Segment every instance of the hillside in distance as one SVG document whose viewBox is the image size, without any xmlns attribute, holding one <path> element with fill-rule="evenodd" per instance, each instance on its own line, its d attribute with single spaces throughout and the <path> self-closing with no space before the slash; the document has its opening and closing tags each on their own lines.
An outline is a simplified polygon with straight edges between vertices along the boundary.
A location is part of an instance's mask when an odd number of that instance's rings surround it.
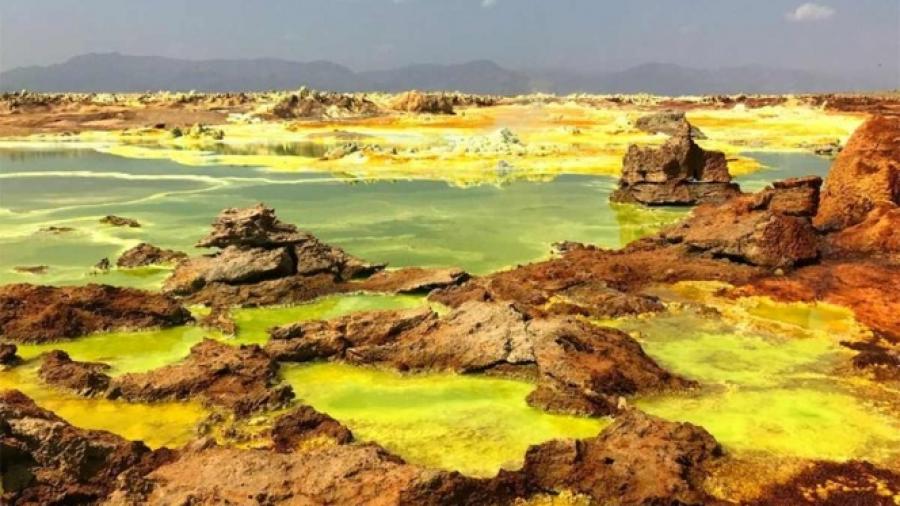
<svg viewBox="0 0 900 506">
<path fill-rule="evenodd" d="M 191 60 L 152 56 L 137 56 L 114 53 L 93 53 L 74 57 L 60 64 L 16 68 L 0 73 L 0 91 L 14 91 L 25 89 L 42 92 L 136 92 L 161 90 L 184 91 L 261 91 L 275 89 L 294 89 L 301 86 L 338 91 L 355 91 L 452 90 L 473 93 L 513 95 L 532 92 L 569 93 L 648 93 L 668 95 L 735 93 L 787 93 L 878 90 L 896 88 L 900 83 L 888 75 L 855 80 L 852 76 L 835 76 L 802 70 L 777 68 L 758 65 L 715 69 L 698 69 L 671 64 L 651 63 L 639 65 L 621 71 L 541 70 L 513 71 L 486 59 L 452 65 L 418 64 L 383 70 L 359 72 L 330 61 L 297 62 L 278 59 L 241 59 Z"/>
</svg>

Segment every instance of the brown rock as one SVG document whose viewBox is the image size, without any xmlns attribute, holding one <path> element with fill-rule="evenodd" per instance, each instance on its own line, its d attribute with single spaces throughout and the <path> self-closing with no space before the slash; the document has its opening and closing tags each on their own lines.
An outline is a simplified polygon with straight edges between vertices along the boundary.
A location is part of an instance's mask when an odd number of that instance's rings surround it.
<svg viewBox="0 0 900 506">
<path fill-rule="evenodd" d="M 7 365 L 5 366 L 14 365 L 19 363 L 21 359 L 16 355 L 17 351 L 16 345 L 9 343 L 0 343 L 0 365 Z"/>
<path fill-rule="evenodd" d="M 294 251 L 297 261 L 297 273 L 303 275 L 313 275 L 328 272 L 333 273 L 339 280 L 348 280 L 360 276 L 367 276 L 383 268 L 384 264 L 370 264 L 347 253 L 340 248 L 330 246 L 320 242 L 315 237 L 294 246 Z"/>
<path fill-rule="evenodd" d="M 277 386 L 277 364 L 258 345 L 234 347 L 207 338 L 193 347 L 189 356 L 177 363 L 144 373 L 131 373 L 112 378 L 111 389 L 117 395 L 131 401 L 143 401 L 182 400 L 192 398 L 199 398 L 210 404 L 227 408 L 239 415 L 245 415 L 255 411 L 280 407 L 294 397 L 290 386 Z"/>
<path fill-rule="evenodd" d="M 216 306 L 211 309 L 209 314 L 199 320 L 199 323 L 206 328 L 216 329 L 227 335 L 236 335 L 238 330 L 237 325 L 231 316 L 229 309 L 220 306 Z"/>
<path fill-rule="evenodd" d="M 467 301 L 491 301 L 511 303 L 531 317 L 546 315 L 548 304 L 556 297 L 575 287 L 598 288 L 604 291 L 611 289 L 633 294 L 650 285 L 657 283 L 672 283 L 683 280 L 708 280 L 744 284 L 765 274 L 763 270 L 757 267 L 698 255 L 684 244 L 676 245 L 654 238 L 633 243 L 623 250 L 612 251 L 591 247 L 571 247 L 558 258 L 535 263 L 473 279 L 457 287 L 450 287 L 431 294 L 428 298 L 455 308 Z"/>
<path fill-rule="evenodd" d="M 550 304 L 546 309 L 547 314 L 566 315 L 579 315 L 594 318 L 611 318 L 662 311 L 665 306 L 655 297 L 638 294 L 630 294 L 608 287 L 604 282 L 596 283 L 587 282 L 570 287 L 560 291 L 550 299 Z"/>
<path fill-rule="evenodd" d="M 175 295 L 187 295 L 201 289 L 206 283 L 205 275 L 212 267 L 215 261 L 213 256 L 199 256 L 182 260 L 176 266 L 172 273 L 165 281 L 163 285 L 163 291 Z"/>
<path fill-rule="evenodd" d="M 754 207 L 761 208 L 791 216 L 812 217 L 817 214 L 820 191 L 822 180 L 817 176 L 806 176 L 808 177 L 792 178 L 773 182 L 770 187 L 757 194 L 758 201 Z"/>
<path fill-rule="evenodd" d="M 560 318 L 530 320 L 511 305 L 468 301 L 440 320 L 428 310 L 382 311 L 356 314 L 325 322 L 305 322 L 274 328 L 265 350 L 277 359 L 303 361 L 327 358 L 342 359 L 353 363 L 387 365 L 403 371 L 446 370 L 469 373 L 491 370 L 499 374 L 530 375 L 537 371 L 538 388 L 529 398 L 530 403 L 548 410 L 595 415 L 613 414 L 618 408 L 619 397 L 644 392 L 690 387 L 693 383 L 668 373 L 647 356 L 634 340 L 622 332 L 594 326 L 574 319 Z"/>
<path fill-rule="evenodd" d="M 414 91 L 409 91 L 394 98 L 390 105 L 391 109 L 406 112 L 413 113 L 450 114 L 454 114 L 454 101 L 453 97 L 445 94 L 425 93 Z"/>
<path fill-rule="evenodd" d="M 137 220 L 129 218 L 112 215 L 107 215 L 99 220 L 100 223 L 112 226 L 119 227 L 139 228 L 141 225 Z"/>
<path fill-rule="evenodd" d="M 350 430 L 331 417 L 321 413 L 309 406 L 301 405 L 290 412 L 277 418 L 272 426 L 272 438 L 275 450 L 282 453 L 294 451 L 303 441 L 319 437 L 325 437 L 333 440 L 338 444 L 345 444 L 353 441 L 353 436 Z"/>
<path fill-rule="evenodd" d="M 794 200 L 798 195 L 808 197 L 810 188 L 814 188 L 815 179 L 784 182 L 755 194 L 733 199 L 723 204 L 699 206 L 691 217 L 663 231 L 662 236 L 672 242 L 683 243 L 696 250 L 700 250 L 709 254 L 767 267 L 790 267 L 798 263 L 815 259 L 819 256 L 819 239 L 808 217 L 793 215 L 797 213 L 809 213 L 809 200 Z"/>
<path fill-rule="evenodd" d="M 144 474 L 163 461 L 169 452 L 165 450 L 153 452 L 142 443 L 128 441 L 108 432 L 76 428 L 50 412 L 39 407 L 30 399 L 15 389 L 0 392 L 0 469 L 3 479 L 2 504 L 87 504 L 103 500 L 114 487 L 119 474 L 130 469 L 140 469 Z"/>
<path fill-rule="evenodd" d="M 414 267 L 409 267 L 379 272 L 360 282 L 359 289 L 369 291 L 399 293 L 405 293 L 428 292 L 432 290 L 460 284 L 469 278 L 468 273 L 456 268 L 444 268 L 430 269 Z"/>
<path fill-rule="evenodd" d="M 700 129 L 689 124 L 683 111 L 661 111 L 663 112 L 652 113 L 638 118 L 635 122 L 635 127 L 639 130 L 654 134 L 660 133 L 672 136 L 678 135 L 684 129 L 686 124 L 690 130 L 692 139 L 707 139 Z"/>
<path fill-rule="evenodd" d="M 190 313 L 169 297 L 140 290 L 92 284 L 83 286 L 60 287 L 42 286 L 27 284 L 12 284 L 0 287 L 0 335 L 12 341 L 36 343 L 80 336 L 96 332 L 118 330 L 176 326 L 191 321 Z"/>
<path fill-rule="evenodd" d="M 117 260 L 116 265 L 121 268 L 132 268 L 160 264 L 174 263 L 188 257 L 185 253 L 177 251 L 162 249 L 147 243 L 141 243 L 136 246 L 124 252 Z"/>
<path fill-rule="evenodd" d="M 900 207 L 894 204 L 882 201 L 876 204 L 861 222 L 826 236 L 826 241 L 831 253 L 835 255 L 895 255 L 900 253 Z"/>
<path fill-rule="evenodd" d="M 275 210 L 260 203 L 253 207 L 245 208 L 230 208 L 223 210 L 212 224 L 213 231 L 198 242 L 196 246 L 207 248 L 211 247 L 224 248 L 229 246 L 250 247 L 262 247 L 266 248 L 290 245 L 307 241 L 311 236 L 307 233 L 299 231 L 294 225 L 282 223 L 275 215 Z"/>
<path fill-rule="evenodd" d="M 529 324 L 529 331 L 535 335 L 534 356 L 540 375 L 537 389 L 528 396 L 528 403 L 548 411 L 602 416 L 617 412 L 620 397 L 655 391 L 690 388 L 696 384 L 671 374 L 657 365 L 630 336 L 618 330 L 592 325 L 573 318 L 536 319 Z"/>
<path fill-rule="evenodd" d="M 294 260 L 285 248 L 266 249 L 260 248 L 254 248 L 240 249 L 234 246 L 228 246 L 219 253 L 210 263 L 208 268 L 202 275 L 205 282 L 219 282 L 231 284 L 251 283 L 265 279 L 277 278 L 291 275 L 294 271 Z"/>
<path fill-rule="evenodd" d="M 895 207 L 900 204 L 900 117 L 875 116 L 858 128 L 831 168 L 822 193 L 819 211 L 814 222 L 817 227 L 827 231 L 840 230 L 862 222 L 870 212 L 880 202 L 890 203 Z"/>
<path fill-rule="evenodd" d="M 815 462 L 786 482 L 770 486 L 765 489 L 762 496 L 747 503 L 753 506 L 793 506 L 802 505 L 841 506 L 888 506 L 896 503 L 894 499 L 900 495 L 900 475 L 893 471 L 877 467 L 868 462 L 855 460 L 843 463 L 833 462 Z"/>
<path fill-rule="evenodd" d="M 105 373 L 109 368 L 108 364 L 100 363 L 76 362 L 71 359 L 66 352 L 58 350 L 54 350 L 43 354 L 42 361 L 39 371 L 39 377 L 48 384 L 67 389 L 84 396 L 105 395 L 110 383 L 110 377 Z"/>
<path fill-rule="evenodd" d="M 185 295 L 184 299 L 187 303 L 227 307 L 237 306 L 248 307 L 306 302 L 322 296 L 347 291 L 343 286 L 335 281 L 333 274 L 324 273 L 310 276 L 297 275 L 261 281 L 249 284 L 209 283 L 204 285 L 199 289 Z M 167 284 L 170 288 L 173 284 Z"/>
<path fill-rule="evenodd" d="M 264 450 L 242 449 L 215 446 L 186 452 L 176 461 L 160 467 L 147 476 L 147 485 L 140 502 L 147 504 L 188 504 L 201 505 L 224 504 L 314 505 L 321 504 L 386 505 L 478 505 L 505 504 L 490 495 L 494 490 L 490 481 L 467 478 L 457 473 L 428 470 L 407 464 L 378 446 L 368 444 L 327 446 L 303 452 L 275 453 Z M 127 504 L 128 490 L 120 489 L 112 495 L 109 504 Z"/>
<path fill-rule="evenodd" d="M 650 205 L 691 205 L 702 202 L 721 202 L 740 193 L 738 186 L 732 183 L 725 156 L 722 152 L 707 152 L 693 142 L 690 125 L 685 121 L 674 136 L 659 148 L 630 146 L 625 156 L 619 189 L 610 196 L 611 200 L 618 202 L 635 202 Z"/>
<path fill-rule="evenodd" d="M 382 345 L 393 342 L 402 334 L 421 325 L 432 326 L 437 320 L 437 315 L 427 308 L 420 309 L 375 311 L 355 313 L 331 320 L 323 321 L 302 322 L 276 327 L 269 330 L 271 338 L 265 347 L 265 351 L 276 360 L 300 362 L 333 357 L 343 358 L 348 349 L 359 346 Z"/>
<path fill-rule="evenodd" d="M 530 447 L 521 473 L 539 489 L 557 492 L 567 490 L 586 495 L 598 504 L 642 505 L 651 504 L 702 504 L 708 499 L 701 487 L 706 465 L 721 455 L 721 449 L 713 437 L 703 429 L 688 423 L 669 422 L 631 409 L 620 416 L 595 439 L 554 441 Z"/>
</svg>

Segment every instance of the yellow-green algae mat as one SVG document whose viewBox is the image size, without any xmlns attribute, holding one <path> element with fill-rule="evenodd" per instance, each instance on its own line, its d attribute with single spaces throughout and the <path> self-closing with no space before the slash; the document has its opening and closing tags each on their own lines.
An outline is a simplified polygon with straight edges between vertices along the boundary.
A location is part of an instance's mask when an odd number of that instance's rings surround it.
<svg viewBox="0 0 900 506">
<path fill-rule="evenodd" d="M 861 377 L 842 374 L 852 354 L 838 345 L 841 339 L 861 331 L 848 311 L 826 305 L 774 304 L 761 298 L 715 303 L 721 316 L 701 316 L 695 311 L 676 309 L 661 315 L 604 322 L 634 333 L 650 355 L 672 371 L 699 381 L 703 386 L 696 391 L 634 400 L 639 407 L 667 419 L 692 421 L 706 428 L 733 454 L 844 460 L 858 457 L 893 467 L 900 453 L 900 422 L 894 393 Z M 300 402 L 307 403 L 347 424 L 360 440 L 374 440 L 414 463 L 483 476 L 520 465 L 528 445 L 555 438 L 592 436 L 601 430 L 609 420 L 552 415 L 527 406 L 524 399 L 533 386 L 523 381 L 449 374 L 404 375 L 395 372 L 330 363 L 285 364 L 281 375 L 294 389 Z M 195 425 L 208 413 L 196 403 L 129 404 L 117 401 L 78 398 L 40 384 L 36 377 L 37 355 L 50 349 L 63 349 L 79 360 L 105 361 L 111 365 L 113 374 L 151 369 L 178 360 L 206 334 L 235 344 L 265 342 L 265 328 L 297 320 L 332 317 L 361 310 L 422 306 L 422 298 L 357 295 L 328 298 L 299 306 L 236 310 L 239 336 L 227 339 L 195 326 L 147 332 L 99 334 L 68 342 L 19 348 L 27 364 L 0 374 L 0 388 L 18 388 L 78 426 L 109 430 L 154 446 L 183 444 L 192 438 Z"/>
</svg>

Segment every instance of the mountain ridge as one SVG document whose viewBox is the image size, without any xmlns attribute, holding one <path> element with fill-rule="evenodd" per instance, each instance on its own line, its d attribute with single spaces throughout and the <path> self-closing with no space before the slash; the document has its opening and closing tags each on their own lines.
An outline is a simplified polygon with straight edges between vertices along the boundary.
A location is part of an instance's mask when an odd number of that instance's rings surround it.
<svg viewBox="0 0 900 506">
<path fill-rule="evenodd" d="M 617 71 L 543 70 L 520 71 L 507 69 L 490 60 L 477 60 L 455 64 L 413 64 L 384 70 L 356 71 L 340 64 L 325 60 L 302 62 L 273 58 L 192 60 L 155 56 L 139 56 L 116 53 L 88 53 L 53 65 L 20 67 L 0 73 L 0 91 L 16 91 L 22 89 L 49 92 L 137 92 L 161 90 L 184 91 L 262 91 L 276 89 L 295 89 L 301 86 L 338 91 L 375 91 L 394 92 L 412 89 L 427 91 L 443 90 L 506 95 L 539 92 L 566 94 L 575 92 L 596 93 L 648 93 L 668 95 L 743 93 L 787 93 L 872 90 L 896 87 L 896 83 L 878 82 L 872 79 L 855 81 L 851 76 L 834 76 L 810 71 L 753 65 L 714 69 L 699 69 L 668 63 L 645 63 Z"/>
</svg>

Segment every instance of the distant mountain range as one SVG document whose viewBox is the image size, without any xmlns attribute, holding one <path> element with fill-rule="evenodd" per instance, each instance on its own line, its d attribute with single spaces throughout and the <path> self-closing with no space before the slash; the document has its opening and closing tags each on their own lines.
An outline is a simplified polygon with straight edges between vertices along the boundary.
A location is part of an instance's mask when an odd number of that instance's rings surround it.
<svg viewBox="0 0 900 506">
<path fill-rule="evenodd" d="M 356 72 L 344 66 L 329 61 L 297 62 L 275 59 L 211 60 L 196 61 L 153 56 L 133 56 L 113 53 L 79 55 L 61 64 L 16 68 L 0 73 L 0 90 L 11 91 L 23 89 L 51 92 L 65 91 L 82 92 L 108 91 L 133 92 L 162 90 L 233 91 L 258 91 L 276 89 L 296 89 L 303 85 L 317 89 L 343 91 L 455 90 L 464 92 L 512 95 L 531 92 L 648 93 L 671 95 L 725 93 L 785 93 L 870 90 L 897 88 L 896 77 L 856 79 L 852 76 L 835 76 L 806 71 L 758 66 L 749 66 L 715 69 L 696 69 L 670 64 L 644 64 L 621 71 L 601 72 L 583 72 L 568 70 L 514 71 L 485 60 L 452 65 L 420 64 L 379 71 Z"/>
</svg>

